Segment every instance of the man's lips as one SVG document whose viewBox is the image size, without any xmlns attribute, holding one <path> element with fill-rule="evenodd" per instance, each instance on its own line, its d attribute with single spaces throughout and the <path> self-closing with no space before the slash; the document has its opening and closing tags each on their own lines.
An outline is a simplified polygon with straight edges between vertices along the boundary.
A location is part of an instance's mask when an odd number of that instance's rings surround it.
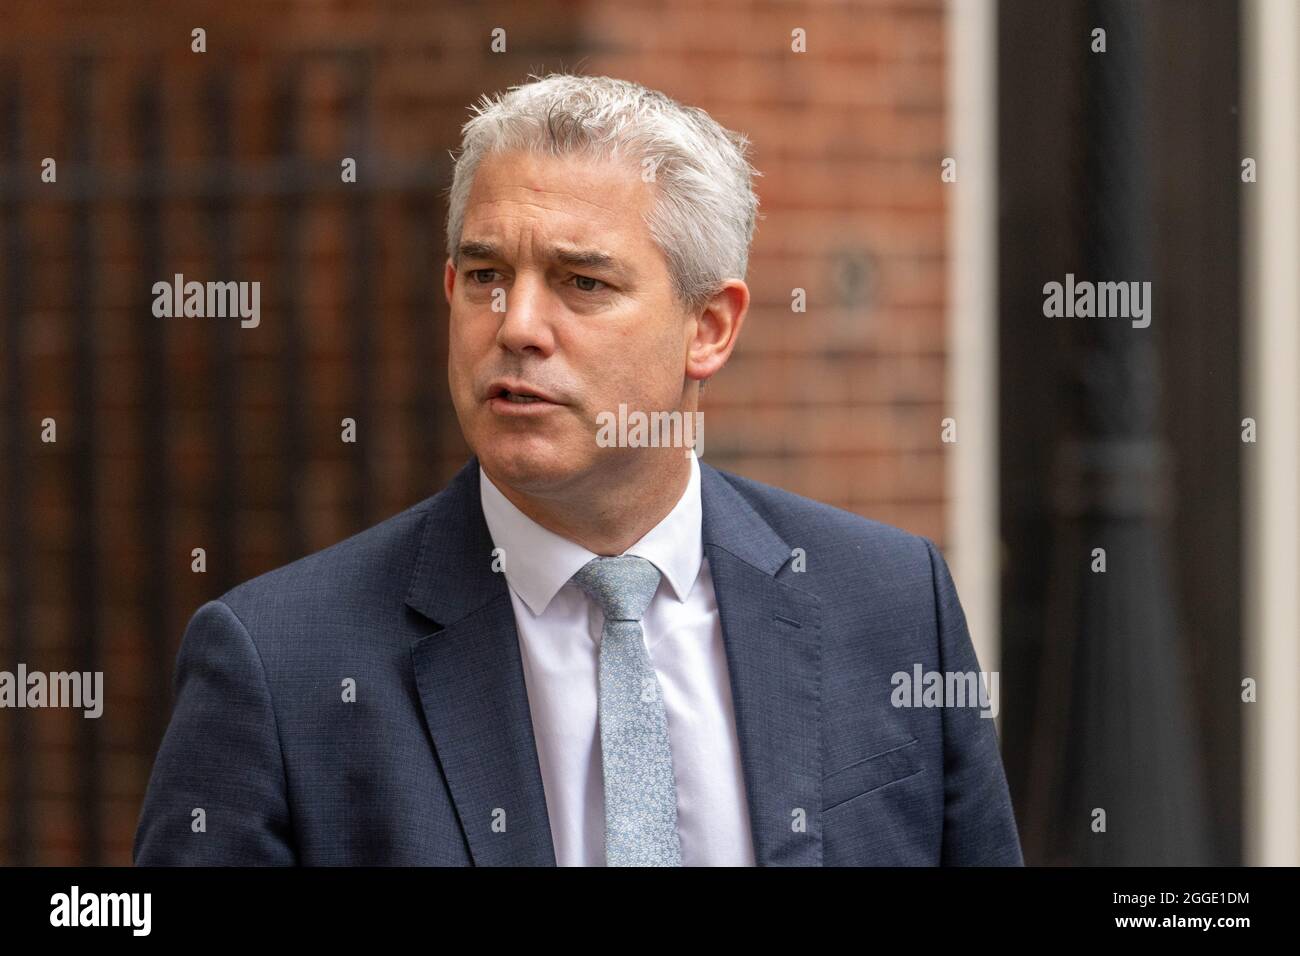
<svg viewBox="0 0 1300 956">
<path fill-rule="evenodd" d="M 517 406 L 544 404 L 558 405 L 563 404 L 547 392 L 532 387 L 516 380 L 500 379 L 492 382 L 487 389 L 487 400 L 494 405 L 498 400 Z"/>
</svg>

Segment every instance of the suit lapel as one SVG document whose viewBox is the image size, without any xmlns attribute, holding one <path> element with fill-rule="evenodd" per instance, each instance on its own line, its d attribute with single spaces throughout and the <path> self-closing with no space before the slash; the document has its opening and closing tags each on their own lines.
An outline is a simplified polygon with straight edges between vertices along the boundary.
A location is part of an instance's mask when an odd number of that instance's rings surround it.
<svg viewBox="0 0 1300 956">
<path fill-rule="evenodd" d="M 791 556 L 791 550 L 719 471 L 701 462 L 703 538 L 718 604 L 732 690 L 737 732 L 758 865 L 822 865 L 820 723 L 821 663 L 819 599 L 775 577 Z"/>
<path fill-rule="evenodd" d="M 491 568 L 493 544 L 481 511 L 477 457 L 470 459 L 444 491 L 433 499 L 426 517 L 418 563 L 405 603 L 442 627 L 414 642 L 412 653 L 416 684 L 428 729 L 476 865 L 556 865 L 512 605 L 504 576 Z"/>
</svg>

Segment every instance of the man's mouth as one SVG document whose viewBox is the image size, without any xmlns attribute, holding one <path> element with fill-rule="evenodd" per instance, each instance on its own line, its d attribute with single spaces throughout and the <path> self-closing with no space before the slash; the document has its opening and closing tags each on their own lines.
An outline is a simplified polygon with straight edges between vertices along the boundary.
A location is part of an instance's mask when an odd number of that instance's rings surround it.
<svg viewBox="0 0 1300 956">
<path fill-rule="evenodd" d="M 560 404 L 548 395 L 521 383 L 509 380 L 499 380 L 491 385 L 488 390 L 488 401 L 499 400 L 514 405 Z"/>
</svg>

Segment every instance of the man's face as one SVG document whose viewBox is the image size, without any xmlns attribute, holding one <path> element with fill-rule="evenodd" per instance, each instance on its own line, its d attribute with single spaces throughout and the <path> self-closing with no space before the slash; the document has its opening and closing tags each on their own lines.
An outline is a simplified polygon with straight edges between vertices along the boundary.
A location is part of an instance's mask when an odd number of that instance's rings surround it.
<svg viewBox="0 0 1300 956">
<path fill-rule="evenodd" d="M 687 353 L 694 325 L 674 297 L 667 265 L 642 218 L 653 202 L 652 185 L 642 181 L 637 167 L 571 156 L 553 157 L 520 151 L 488 155 L 478 168 L 467 205 L 458 266 L 447 262 L 444 285 L 450 307 L 449 382 L 462 433 L 490 476 L 520 491 L 545 495 L 578 486 L 591 475 L 611 477 L 646 449 L 597 446 L 597 414 L 617 411 L 620 403 L 644 412 L 682 409 Z M 502 389 L 543 397 L 520 403 Z"/>
</svg>

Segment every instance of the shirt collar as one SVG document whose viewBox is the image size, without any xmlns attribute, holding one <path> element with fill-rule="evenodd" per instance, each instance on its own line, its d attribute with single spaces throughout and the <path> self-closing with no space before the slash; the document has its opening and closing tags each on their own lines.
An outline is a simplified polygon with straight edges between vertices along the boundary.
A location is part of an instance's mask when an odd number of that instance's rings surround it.
<svg viewBox="0 0 1300 956">
<path fill-rule="evenodd" d="M 494 545 L 504 551 L 504 572 L 509 585 L 537 616 L 542 614 L 558 592 L 577 571 L 598 555 L 542 526 L 521 512 L 492 482 L 480 466 L 480 494 L 483 512 Z M 623 553 L 651 560 L 668 583 L 678 601 L 684 601 L 692 590 L 703 560 L 700 468 L 694 450 L 690 451 L 691 472 L 686 489 L 674 508 L 653 528 Z"/>
</svg>

